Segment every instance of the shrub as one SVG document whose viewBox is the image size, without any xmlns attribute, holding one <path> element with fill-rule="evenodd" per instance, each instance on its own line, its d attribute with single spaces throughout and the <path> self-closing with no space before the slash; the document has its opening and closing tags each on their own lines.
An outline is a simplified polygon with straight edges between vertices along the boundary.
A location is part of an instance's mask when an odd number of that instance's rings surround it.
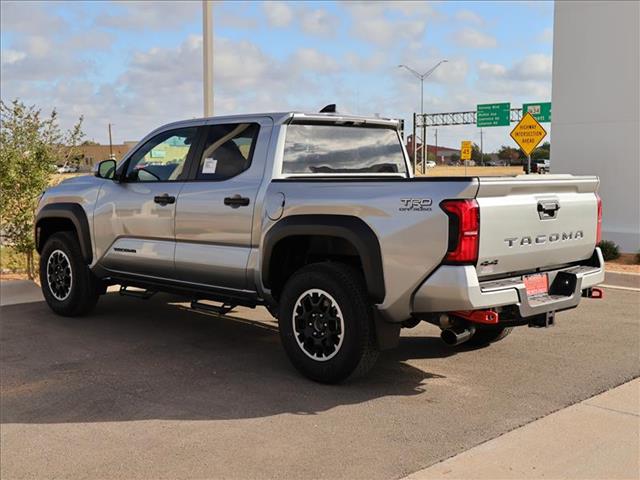
<svg viewBox="0 0 640 480">
<path fill-rule="evenodd" d="M 639 264 L 640 264 L 640 250 L 636 253 L 635 260 L 636 258 L 636 263 Z"/>
<path fill-rule="evenodd" d="M 20 252 L 16 251 L 16 249 L 10 246 L 2 245 L 0 248 L 0 270 L 3 273 L 26 273 L 27 269 L 27 263 L 26 256 Z"/>
<path fill-rule="evenodd" d="M 614 260 L 620 257 L 619 246 L 615 242 L 606 240 L 602 240 L 598 245 L 601 249 L 605 261 Z"/>
</svg>

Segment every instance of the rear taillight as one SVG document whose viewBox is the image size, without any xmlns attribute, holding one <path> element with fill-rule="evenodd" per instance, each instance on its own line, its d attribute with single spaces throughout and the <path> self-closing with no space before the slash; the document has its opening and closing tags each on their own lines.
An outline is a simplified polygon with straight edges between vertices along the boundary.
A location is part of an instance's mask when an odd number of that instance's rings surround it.
<svg viewBox="0 0 640 480">
<path fill-rule="evenodd" d="M 446 212 L 449 217 L 449 244 L 447 254 L 443 262 L 457 264 L 475 264 L 478 258 L 479 238 L 479 208 L 476 199 L 466 199 L 464 200 L 446 200 L 441 203 L 441 208 Z"/>
<path fill-rule="evenodd" d="M 600 243 L 602 239 L 602 201 L 598 194 L 596 192 L 597 204 L 597 221 L 596 240 L 596 244 Z"/>
</svg>

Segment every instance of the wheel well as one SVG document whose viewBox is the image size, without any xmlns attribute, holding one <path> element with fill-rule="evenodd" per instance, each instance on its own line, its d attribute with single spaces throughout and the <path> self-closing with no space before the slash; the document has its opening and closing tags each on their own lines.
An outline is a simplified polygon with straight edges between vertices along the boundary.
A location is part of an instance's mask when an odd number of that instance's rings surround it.
<svg viewBox="0 0 640 480">
<path fill-rule="evenodd" d="M 36 249 L 39 254 L 47 241 L 53 234 L 64 231 L 73 233 L 77 239 L 78 235 L 75 226 L 71 220 L 67 218 L 54 218 L 45 218 L 39 221 L 36 226 Z"/>
<path fill-rule="evenodd" d="M 272 296 L 278 300 L 285 283 L 292 274 L 307 264 L 330 260 L 350 265 L 362 271 L 363 267 L 362 260 L 355 246 L 348 240 L 340 237 L 325 235 L 293 235 L 284 238 L 277 242 L 273 248 L 269 262 L 269 282 Z"/>
</svg>

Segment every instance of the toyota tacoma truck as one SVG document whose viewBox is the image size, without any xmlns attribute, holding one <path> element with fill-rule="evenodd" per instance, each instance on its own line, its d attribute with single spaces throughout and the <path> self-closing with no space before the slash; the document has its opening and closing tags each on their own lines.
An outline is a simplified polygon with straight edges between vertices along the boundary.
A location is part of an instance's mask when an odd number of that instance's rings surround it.
<svg viewBox="0 0 640 480">
<path fill-rule="evenodd" d="M 159 291 L 182 295 L 194 308 L 224 314 L 237 306 L 265 306 L 278 321 L 283 348 L 296 369 L 318 382 L 334 383 L 369 370 L 380 351 L 397 345 L 401 327 L 411 328 L 424 320 L 440 327 L 442 340 L 453 346 L 466 342 L 480 346 L 501 340 L 516 326 L 547 327 L 554 323 L 556 313 L 576 307 L 582 298 L 602 296 L 596 285 L 604 280 L 603 257 L 599 248 L 601 212 L 597 177 L 561 175 L 498 177 L 414 177 L 397 120 L 326 113 L 285 112 L 195 119 L 166 125 L 150 133 L 118 163 L 109 159 L 99 163 L 94 176 L 75 177 L 47 190 L 38 203 L 35 231 L 43 295 L 53 312 L 67 316 L 87 314 L 110 285 L 120 285 L 120 293 L 146 298 Z"/>
</svg>

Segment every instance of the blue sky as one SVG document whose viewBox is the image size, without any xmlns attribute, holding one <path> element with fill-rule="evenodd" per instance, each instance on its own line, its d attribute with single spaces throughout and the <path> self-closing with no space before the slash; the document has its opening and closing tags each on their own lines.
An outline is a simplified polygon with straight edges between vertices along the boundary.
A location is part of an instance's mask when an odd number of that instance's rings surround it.
<svg viewBox="0 0 640 480">
<path fill-rule="evenodd" d="M 410 119 L 413 111 L 419 111 L 419 81 L 396 66 L 403 62 L 422 72 L 442 59 L 448 59 L 425 84 L 425 112 L 472 110 L 477 103 L 510 101 L 514 107 L 525 101 L 550 101 L 553 3 L 547 2 L 218 2 L 214 2 L 214 93 L 216 113 L 223 114 L 270 110 L 316 110 L 328 103 L 337 103 L 340 110 L 362 114 L 379 114 Z M 202 115 L 201 2 L 1 2 L 1 92 L 4 102 L 16 97 L 45 109 L 57 108 L 65 125 L 81 114 L 85 116 L 84 129 L 88 137 L 105 143 L 108 122 L 114 123 L 115 142 L 138 138 L 164 122 Z M 439 128 L 439 143 L 455 147 L 463 139 L 479 140 L 479 132 L 473 127 Z M 484 129 L 486 151 L 511 142 L 505 128 Z M 428 132 L 429 141 L 433 143 L 433 132 Z"/>
</svg>

